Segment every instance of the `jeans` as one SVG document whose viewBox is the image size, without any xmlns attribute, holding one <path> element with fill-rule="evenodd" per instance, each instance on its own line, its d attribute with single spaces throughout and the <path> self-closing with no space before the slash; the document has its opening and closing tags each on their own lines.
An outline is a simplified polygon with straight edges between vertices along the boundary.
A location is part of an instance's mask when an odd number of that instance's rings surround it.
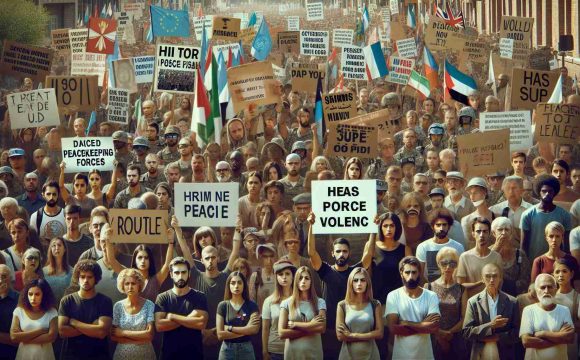
<svg viewBox="0 0 580 360">
<path fill-rule="evenodd" d="M 284 356 L 283 354 L 269 353 L 270 357 L 271 360 L 284 360 Z"/>
<path fill-rule="evenodd" d="M 254 350 L 252 345 L 250 341 L 240 343 L 236 343 L 224 341 L 221 346 L 219 356 L 219 360 L 255 360 Z"/>
</svg>

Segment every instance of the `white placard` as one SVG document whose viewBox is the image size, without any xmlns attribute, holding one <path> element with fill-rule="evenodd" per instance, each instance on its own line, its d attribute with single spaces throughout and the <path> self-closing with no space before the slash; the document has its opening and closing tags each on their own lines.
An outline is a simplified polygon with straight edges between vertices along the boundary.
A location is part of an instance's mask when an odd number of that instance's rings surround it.
<svg viewBox="0 0 580 360">
<path fill-rule="evenodd" d="M 406 85 L 410 76 L 411 72 L 414 68 L 415 60 L 411 59 L 406 59 L 399 57 L 391 56 L 389 59 L 388 69 L 389 67 L 389 73 L 386 78 L 386 81 L 398 84 Z"/>
<path fill-rule="evenodd" d="M 136 84 L 146 83 L 152 83 L 154 78 L 155 66 L 155 56 L 141 56 L 132 58 L 134 68 L 135 72 Z"/>
<path fill-rule="evenodd" d="M 106 54 L 88 53 L 86 51 L 86 45 L 88 37 L 88 28 L 83 29 L 73 29 L 69 30 L 69 35 L 71 47 L 71 75 L 98 75 L 98 83 L 102 85 L 104 77 L 106 69 Z"/>
<path fill-rule="evenodd" d="M 348 46 L 352 45 L 354 36 L 354 30 L 350 29 L 334 29 L 333 32 L 333 46 L 335 47 L 339 47 Z"/>
<path fill-rule="evenodd" d="M 381 9 L 381 17 L 383 24 L 384 24 L 391 21 L 391 15 L 390 8 L 388 7 L 384 7 L 382 8 Z"/>
<path fill-rule="evenodd" d="M 237 55 L 240 49 L 240 44 L 238 43 L 228 43 L 230 44 L 218 45 L 213 45 L 212 47 L 214 56 L 215 56 L 217 61 L 220 51 L 223 53 L 224 59 L 224 60 L 227 64 L 229 60 L 229 49 L 233 50 L 232 51 L 232 55 L 235 56 Z"/>
<path fill-rule="evenodd" d="M 288 16 L 287 19 L 287 30 L 290 31 L 299 31 L 300 29 L 300 17 L 298 16 Z"/>
<path fill-rule="evenodd" d="M 239 183 L 230 182 L 228 183 L 174 183 L 175 214 L 181 227 L 185 226 L 196 227 L 200 226 L 221 227 L 232 227 L 236 226 L 238 211 Z"/>
<path fill-rule="evenodd" d="M 414 38 L 410 38 L 406 39 L 398 40 L 396 42 L 397 49 L 400 57 L 405 58 L 416 58 L 417 56 L 417 46 Z"/>
<path fill-rule="evenodd" d="M 399 6 L 398 4 L 399 0 L 390 0 L 389 5 L 390 10 L 390 14 L 393 15 L 399 14 Z"/>
<path fill-rule="evenodd" d="M 316 217 L 316 221 L 313 227 L 313 234 L 345 234 L 376 233 L 378 228 L 373 221 L 377 211 L 376 192 L 376 180 L 328 180 L 324 181 L 312 181 L 312 210 Z"/>
<path fill-rule="evenodd" d="M 483 132 L 508 128 L 510 131 L 510 152 L 522 150 L 528 150 L 533 144 L 533 135 L 531 127 L 531 116 L 530 111 L 507 111 L 503 112 L 480 112 L 480 130 Z"/>
<path fill-rule="evenodd" d="M 36 90 L 14 93 L 7 95 L 8 110 L 10 115 L 10 124 L 12 129 L 32 128 L 44 126 L 56 126 L 60 125 L 60 121 L 55 91 L 52 87 L 51 88 Z"/>
<path fill-rule="evenodd" d="M 367 80 L 366 65 L 365 60 L 362 48 L 357 46 L 345 46 L 342 48 L 341 65 L 341 70 L 343 74 L 345 79 L 362 80 Z"/>
<path fill-rule="evenodd" d="M 109 88 L 108 91 L 107 116 L 107 121 L 112 122 L 124 124 L 128 124 L 129 120 L 130 112 L 130 94 L 129 90 L 125 89 L 121 89 Z"/>
<path fill-rule="evenodd" d="M 114 169 L 115 153 L 112 137 L 76 137 L 72 138 L 61 138 L 62 150 L 62 158 L 66 165 L 65 173 L 70 173 L 87 172 L 93 169 L 97 169 L 101 171 L 111 171 Z"/>
<path fill-rule="evenodd" d="M 322 56 L 327 57 L 329 54 L 329 31 L 300 30 L 300 54 L 310 56 Z"/>
<path fill-rule="evenodd" d="M 503 58 L 512 59 L 513 55 L 514 41 L 514 39 L 506 38 L 500 38 L 499 46 L 500 50 L 500 57 Z"/>
<path fill-rule="evenodd" d="M 315 2 L 311 3 L 307 3 L 306 5 L 307 17 L 307 21 L 315 21 L 324 20 L 323 7 L 323 3 L 321 2 Z"/>
<path fill-rule="evenodd" d="M 193 21 L 194 29 L 195 36 L 198 41 L 202 41 L 202 35 L 204 25 L 206 30 L 206 35 L 208 39 L 212 38 L 213 15 L 206 15 L 202 17 L 193 17 Z"/>
<path fill-rule="evenodd" d="M 158 44 L 156 51 L 156 59 L 154 89 L 156 91 L 164 91 L 178 93 L 193 93 L 195 84 L 195 70 L 198 68 L 200 59 L 200 48 L 191 46 L 166 44 Z"/>
</svg>

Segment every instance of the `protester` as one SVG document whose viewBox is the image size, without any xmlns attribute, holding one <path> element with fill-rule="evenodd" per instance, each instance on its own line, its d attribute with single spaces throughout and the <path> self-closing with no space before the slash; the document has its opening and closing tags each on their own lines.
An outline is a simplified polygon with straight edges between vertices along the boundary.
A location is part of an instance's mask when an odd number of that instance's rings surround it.
<svg viewBox="0 0 580 360">
<path fill-rule="evenodd" d="M 563 259 L 558 259 L 554 265 L 554 270 L 553 274 L 557 282 L 558 290 L 554 298 L 556 303 L 566 306 L 570 311 L 576 334 L 580 324 L 578 311 L 579 307 L 579 293 L 572 286 L 574 277 L 578 270 L 577 264 L 568 258 L 561 258 Z M 568 359 L 574 359 L 578 357 L 578 337 L 575 333 L 573 344 L 568 344 Z"/>
<path fill-rule="evenodd" d="M 11 272 L 10 268 L 4 264 L 0 264 L 0 354 L 7 359 L 14 359 L 16 356 L 18 343 L 11 340 L 10 331 L 12 325 L 13 313 L 18 304 L 19 294 L 12 289 Z"/>
<path fill-rule="evenodd" d="M 69 264 L 68 257 L 68 250 L 66 245 L 66 241 L 62 238 L 53 238 L 49 244 L 49 249 L 46 258 L 46 265 L 41 269 L 45 279 L 52 289 L 56 302 L 59 303 L 63 296 L 65 291 L 70 284 L 72 276 L 72 268 Z"/>
<path fill-rule="evenodd" d="M 546 225 L 545 232 L 545 240 L 548 244 L 548 251 L 544 254 L 534 259 L 532 266 L 531 277 L 531 282 L 534 282 L 537 276 L 543 273 L 552 274 L 554 270 L 554 265 L 557 260 L 565 258 L 567 260 L 577 264 L 575 258 L 561 249 L 561 246 L 564 239 L 565 230 L 562 224 L 555 221 Z"/>
</svg>

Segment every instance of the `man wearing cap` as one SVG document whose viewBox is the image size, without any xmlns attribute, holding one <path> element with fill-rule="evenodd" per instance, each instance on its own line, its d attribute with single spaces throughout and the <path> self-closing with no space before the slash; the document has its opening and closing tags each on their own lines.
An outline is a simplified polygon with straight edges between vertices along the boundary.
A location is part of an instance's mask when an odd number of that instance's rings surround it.
<svg viewBox="0 0 580 360">
<path fill-rule="evenodd" d="M 19 206 L 21 206 L 26 210 L 28 214 L 32 214 L 40 208 L 44 206 L 46 202 L 45 201 L 38 192 L 38 176 L 34 173 L 31 172 L 26 174 L 24 178 L 24 187 L 25 193 L 15 198 L 18 202 Z"/>
<path fill-rule="evenodd" d="M 375 159 L 373 163 L 368 166 L 365 176 L 366 179 L 373 179 L 384 180 L 388 169 L 392 165 L 398 165 L 401 163 L 394 158 L 395 150 L 395 144 L 393 138 L 383 138 L 379 143 L 379 152 L 380 156 Z"/>
<path fill-rule="evenodd" d="M 159 168 L 159 159 L 157 154 L 153 153 L 148 153 L 145 158 L 145 162 L 146 172 L 141 175 L 140 182 L 147 188 L 154 189 L 161 182 L 166 182 L 167 180 L 163 172 Z"/>
<path fill-rule="evenodd" d="M 8 194 L 13 197 L 22 194 L 24 190 L 20 182 L 15 180 L 16 175 L 13 170 L 10 166 L 2 166 L 0 169 L 0 179 L 4 182 L 8 189 Z"/>
<path fill-rule="evenodd" d="M 178 150 L 180 155 L 179 159 L 173 162 L 178 165 L 180 169 L 180 176 L 184 177 L 192 173 L 191 163 L 193 158 L 193 146 L 192 141 L 188 138 L 182 138 L 179 142 L 178 146 Z"/>
<path fill-rule="evenodd" d="M 377 215 L 381 215 L 387 212 L 388 210 L 384 204 L 383 201 L 385 197 L 387 190 L 387 185 L 386 181 L 380 180 L 376 180 L 376 184 L 377 204 Z"/>
<path fill-rule="evenodd" d="M 147 170 L 145 162 L 145 159 L 150 149 L 150 147 L 148 139 L 142 136 L 138 136 L 133 140 L 133 144 L 132 146 L 134 155 L 134 159 L 128 165 L 137 165 L 140 169 L 142 174 L 146 174 Z"/>
<path fill-rule="evenodd" d="M 502 188 L 503 181 L 505 177 L 505 173 L 501 171 L 496 171 L 496 172 L 486 175 L 486 179 L 488 186 L 488 205 L 492 206 L 496 204 L 505 200 L 505 197 Z"/>
<path fill-rule="evenodd" d="M 445 148 L 443 138 L 444 138 L 445 130 L 442 124 L 434 123 L 429 126 L 428 132 L 429 144 L 425 145 L 423 150 L 423 154 L 427 155 L 428 151 L 434 151 L 438 153 Z"/>
<path fill-rule="evenodd" d="M 311 193 L 301 193 L 296 196 L 292 199 L 294 204 L 292 208 L 294 217 L 295 217 L 298 231 L 298 235 L 300 242 L 300 247 L 299 254 L 304 255 L 305 253 L 307 238 L 310 225 L 308 221 L 308 216 L 311 211 Z"/>
<path fill-rule="evenodd" d="M 445 186 L 449 195 L 445 198 L 444 205 L 450 211 L 455 214 L 455 219 L 459 221 L 464 217 L 475 211 L 475 207 L 469 199 L 464 196 L 465 179 L 462 173 L 457 171 L 448 171 L 446 178 Z"/>
<path fill-rule="evenodd" d="M 280 116 L 278 122 L 278 129 L 281 137 L 284 139 L 285 147 L 287 150 L 291 150 L 293 144 L 297 141 L 301 141 L 312 140 L 313 135 L 310 124 L 311 110 L 305 107 L 301 107 L 297 114 L 298 126 L 299 127 L 289 130 L 286 124 L 283 116 Z"/>
<path fill-rule="evenodd" d="M 309 168 L 307 162 L 307 150 L 306 145 L 304 141 L 296 141 L 292 146 L 291 153 L 297 154 L 299 155 L 301 159 L 301 163 L 300 174 L 301 176 L 305 176 L 307 171 L 309 171 Z"/>
<path fill-rule="evenodd" d="M 417 137 L 416 133 L 414 129 L 406 129 L 403 134 L 403 147 L 394 155 L 394 159 L 402 163 L 404 159 L 413 158 L 417 171 L 422 171 L 424 163 L 424 158 L 422 154 L 416 147 L 417 141 Z"/>
<path fill-rule="evenodd" d="M 135 165 L 130 165 L 127 170 L 126 175 L 128 186 L 117 194 L 114 203 L 114 208 L 122 209 L 126 209 L 128 207 L 128 203 L 130 199 L 139 197 L 144 193 L 152 190 L 143 186 L 140 182 L 141 171 L 139 167 Z"/>
<path fill-rule="evenodd" d="M 289 154 L 286 158 L 285 166 L 287 170 L 287 175 L 279 181 L 284 185 L 284 205 L 287 209 L 292 207 L 292 199 L 299 194 L 303 193 L 304 189 L 304 179 L 299 172 L 301 164 L 301 160 L 299 155 L 295 154 Z"/>
<path fill-rule="evenodd" d="M 401 189 L 404 194 L 411 192 L 413 188 L 413 178 L 417 171 L 415 160 L 412 156 L 408 158 L 403 158 L 401 161 L 401 166 L 403 177 L 401 184 Z"/>
<path fill-rule="evenodd" d="M 115 149 L 115 158 L 118 163 L 122 164 L 126 170 L 131 162 L 135 160 L 134 154 L 129 150 L 128 143 L 128 134 L 125 132 L 120 130 L 114 132 L 112 136 Z"/>
<path fill-rule="evenodd" d="M 157 153 L 162 164 L 168 164 L 178 160 L 180 156 L 178 149 L 178 143 L 181 137 L 181 133 L 178 127 L 174 125 L 169 125 L 165 130 L 164 137 L 165 141 L 165 145 L 162 150 Z"/>
<path fill-rule="evenodd" d="M 504 109 L 506 100 L 506 96 L 508 87 L 507 88 L 509 81 L 509 76 L 505 74 L 500 74 L 498 77 L 497 82 L 496 93 L 500 103 L 500 111 Z"/>
<path fill-rule="evenodd" d="M 11 148 L 9 151 L 8 159 L 11 167 L 14 173 L 16 179 L 19 181 L 23 180 L 24 176 L 26 172 L 26 164 L 25 151 L 20 148 Z"/>
<path fill-rule="evenodd" d="M 402 117 L 402 109 L 400 96 L 396 92 L 391 92 L 384 95 L 381 100 L 381 108 L 388 110 L 388 119 L 393 127 L 393 131 L 396 133 L 401 129 L 402 123 L 401 119 Z"/>
<path fill-rule="evenodd" d="M 507 199 L 490 207 L 490 210 L 495 214 L 496 218 L 501 216 L 506 217 L 511 221 L 514 228 L 519 230 L 521 218 L 524 212 L 533 205 L 523 200 L 523 178 L 514 175 L 506 177 L 503 181 L 502 189 L 502 193 L 505 197 Z M 520 234 L 516 232 L 518 238 Z"/>
<path fill-rule="evenodd" d="M 459 124 L 465 134 L 471 133 L 472 129 L 477 128 L 474 123 L 478 117 L 478 113 L 472 106 L 467 106 L 462 108 L 459 112 Z"/>
<path fill-rule="evenodd" d="M 475 218 L 480 217 L 486 218 L 490 223 L 494 220 L 495 216 L 493 213 L 488 207 L 487 199 L 488 195 L 487 184 L 484 178 L 478 177 L 474 177 L 469 182 L 466 188 L 468 194 L 471 201 L 475 207 L 475 211 L 461 219 L 461 223 L 467 242 L 466 248 L 469 249 L 473 248 L 475 244 L 475 240 L 471 235 L 472 231 L 470 230 L 471 224 Z"/>
</svg>

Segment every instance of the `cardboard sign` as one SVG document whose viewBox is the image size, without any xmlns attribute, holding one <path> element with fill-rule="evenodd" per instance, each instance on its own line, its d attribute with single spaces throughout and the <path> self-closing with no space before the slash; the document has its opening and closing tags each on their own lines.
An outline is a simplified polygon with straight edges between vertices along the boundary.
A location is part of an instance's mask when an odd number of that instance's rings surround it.
<svg viewBox="0 0 580 360">
<path fill-rule="evenodd" d="M 317 216 L 316 221 L 313 225 L 312 229 L 314 234 L 347 234 L 376 233 L 378 228 L 373 221 L 376 214 L 376 180 L 325 180 L 325 181 L 312 181 L 312 210 Z"/>
<path fill-rule="evenodd" d="M 480 41 L 468 39 L 465 43 L 463 50 L 460 54 L 465 56 L 465 61 L 470 61 L 476 63 L 486 64 L 488 62 L 489 54 L 489 47 L 487 43 Z"/>
<path fill-rule="evenodd" d="M 283 32 L 278 32 L 278 47 L 282 52 L 298 54 L 300 50 L 300 36 L 299 31 L 287 31 Z"/>
<path fill-rule="evenodd" d="M 499 169 L 508 169 L 510 166 L 510 129 L 502 129 L 479 133 L 478 133 L 457 136 L 458 150 L 459 168 L 463 173 L 466 179 L 469 179 L 476 176 L 485 176 L 490 173 L 496 172 Z"/>
<path fill-rule="evenodd" d="M 376 127 L 378 131 L 378 140 L 380 141 L 386 138 L 392 138 L 399 129 L 400 125 L 397 120 L 389 120 L 389 109 L 381 109 L 373 112 L 357 116 L 341 123 L 346 124 L 372 126 Z"/>
<path fill-rule="evenodd" d="M 60 121 L 55 93 L 55 89 L 50 88 L 45 89 L 14 93 L 7 95 L 8 110 L 10 115 L 10 124 L 12 129 L 18 129 L 45 126 L 56 126 L 60 125 Z"/>
<path fill-rule="evenodd" d="M 247 28 L 243 29 L 240 30 L 240 38 L 241 40 L 243 45 L 251 47 L 252 44 L 254 39 L 255 39 L 256 31 L 252 26 L 251 28 Z"/>
<path fill-rule="evenodd" d="M 154 79 L 155 65 L 155 56 L 141 56 L 132 58 L 135 76 L 135 80 L 137 84 L 148 83 L 152 83 Z"/>
<path fill-rule="evenodd" d="M 203 28 L 206 27 L 206 32 L 208 39 L 211 39 L 213 34 L 212 30 L 213 22 L 213 15 L 207 15 L 200 17 L 193 17 L 193 21 L 195 36 L 198 41 L 202 41 L 202 36 Z"/>
<path fill-rule="evenodd" d="M 120 59 L 112 62 L 113 66 L 113 71 L 114 87 L 128 90 L 132 93 L 138 92 L 137 83 L 135 77 L 134 67 L 131 59 Z"/>
<path fill-rule="evenodd" d="M 300 55 L 315 56 L 320 56 L 327 57 L 329 54 L 329 31 L 323 31 L 301 30 L 300 33 Z"/>
<path fill-rule="evenodd" d="M 552 94 L 560 75 L 559 72 L 554 72 L 534 70 L 520 69 L 514 68 L 512 74 L 512 79 L 511 83 L 512 87 L 511 98 L 512 108 L 533 110 L 539 102 L 546 102 Z"/>
<path fill-rule="evenodd" d="M 353 42 L 354 34 L 354 30 L 350 29 L 334 29 L 333 32 L 333 46 L 336 47 L 351 46 Z"/>
<path fill-rule="evenodd" d="M 323 79 L 325 78 L 325 71 L 316 64 L 310 63 L 305 64 L 303 63 L 293 63 L 290 70 L 292 89 L 298 91 L 302 91 L 310 93 L 316 91 L 318 80 L 319 77 Z"/>
<path fill-rule="evenodd" d="M 535 139 L 538 141 L 560 144 L 569 144 L 576 145 L 580 137 L 580 106 L 571 104 L 559 104 L 539 103 L 536 109 L 536 116 Z"/>
<path fill-rule="evenodd" d="M 461 33 L 461 30 L 453 26 L 446 24 L 443 20 L 432 18 L 430 23 L 428 25 L 425 34 L 425 42 L 431 51 L 435 51 L 456 50 L 461 51 L 465 46 L 465 42 L 471 38 Z"/>
<path fill-rule="evenodd" d="M 240 35 L 241 20 L 238 18 L 228 17 L 214 16 L 213 21 L 212 31 L 213 39 L 219 39 L 231 41 L 237 41 Z"/>
<path fill-rule="evenodd" d="M 355 125 L 340 123 L 329 123 L 327 126 L 328 132 L 328 141 L 326 147 L 327 151 L 337 156 L 367 158 L 373 159 L 377 156 L 378 146 L 377 128 L 373 126 Z"/>
<path fill-rule="evenodd" d="M 343 46 L 342 50 L 341 63 L 341 70 L 343 74 L 345 79 L 363 80 L 367 80 L 366 64 L 364 55 L 363 48 L 356 46 Z"/>
<path fill-rule="evenodd" d="M 168 213 L 166 210 L 132 209 L 110 209 L 109 214 L 111 222 L 112 235 L 110 239 L 112 243 L 161 244 L 168 244 L 168 239 L 167 235 Z"/>
<path fill-rule="evenodd" d="M 311 3 L 307 3 L 306 6 L 307 17 L 307 21 L 315 21 L 324 20 L 323 7 L 323 3 L 321 2 L 315 2 Z"/>
<path fill-rule="evenodd" d="M 342 92 L 329 94 L 323 94 L 322 99 L 324 119 L 327 126 L 331 123 L 353 118 L 357 116 L 357 105 L 355 96 L 351 91 Z"/>
<path fill-rule="evenodd" d="M 500 57 L 503 58 L 512 59 L 513 57 L 514 44 L 514 40 L 509 38 L 500 38 L 499 45 Z"/>
<path fill-rule="evenodd" d="M 98 77 L 99 84 L 102 84 L 106 68 L 106 54 L 98 54 L 86 52 L 88 34 L 90 30 L 86 29 L 73 29 L 69 30 L 69 35 L 71 47 L 71 75 L 97 75 Z"/>
<path fill-rule="evenodd" d="M 156 59 L 154 89 L 156 91 L 161 91 L 192 94 L 194 92 L 196 68 L 198 68 L 200 59 L 200 48 L 191 46 L 182 45 L 158 44 L 156 51 Z"/>
<path fill-rule="evenodd" d="M 417 45 L 414 38 L 407 38 L 409 39 L 398 40 L 396 43 L 398 53 L 401 58 L 416 58 L 417 56 Z"/>
<path fill-rule="evenodd" d="M 125 89 L 116 88 L 108 88 L 108 93 L 107 121 L 112 122 L 124 124 L 128 124 L 130 115 L 130 94 L 129 90 Z"/>
<path fill-rule="evenodd" d="M 2 55 L 0 62 L 0 73 L 11 74 L 20 77 L 26 77 L 31 78 L 37 81 L 42 81 L 44 77 L 50 74 L 52 59 L 52 50 L 44 48 L 22 44 L 14 41 L 4 40 Z"/>
<path fill-rule="evenodd" d="M 298 16 L 288 16 L 287 19 L 287 30 L 290 31 L 299 31 L 300 29 L 300 17 Z"/>
<path fill-rule="evenodd" d="M 508 38 L 514 40 L 513 51 L 513 59 L 519 61 L 527 61 L 530 51 L 531 39 L 534 22 L 534 18 L 508 16 L 503 15 L 501 19 L 500 28 L 500 38 Z"/>
<path fill-rule="evenodd" d="M 390 0 L 389 3 L 389 7 L 391 15 L 395 15 L 400 13 L 399 12 L 398 0 Z"/>
<path fill-rule="evenodd" d="M 89 111 L 96 110 L 100 102 L 100 96 L 98 88 L 97 76 L 47 76 L 44 88 L 54 88 L 58 107 L 60 112 L 68 112 Z"/>
<path fill-rule="evenodd" d="M 111 171 L 114 169 L 115 153 L 112 137 L 85 137 L 81 138 L 76 137 L 72 138 L 61 138 L 62 148 L 62 158 L 66 165 L 65 169 L 65 173 L 72 173 L 87 172 L 93 169 L 97 169 L 101 171 Z"/>
<path fill-rule="evenodd" d="M 174 210 L 180 226 L 185 226 L 196 227 L 201 226 L 222 227 L 232 227 L 236 226 L 238 211 L 239 185 L 236 183 L 176 183 L 174 186 L 174 193 L 175 205 Z"/>
<path fill-rule="evenodd" d="M 510 130 L 510 152 L 522 150 L 527 150 L 533 145 L 531 129 L 531 116 L 530 111 L 507 111 L 503 112 L 480 112 L 480 130 L 486 132 L 492 130 L 497 130 L 506 128 Z"/>
<path fill-rule="evenodd" d="M 228 69 L 227 74 L 228 88 L 233 100 L 234 112 L 237 113 L 251 104 L 260 105 L 274 104 L 280 102 L 280 96 L 279 89 L 275 83 L 272 66 L 270 62 L 254 62 L 246 64 Z"/>
<path fill-rule="evenodd" d="M 411 59 L 406 59 L 399 57 L 393 56 L 389 58 L 389 67 L 390 71 L 386 78 L 386 81 L 397 84 L 406 85 L 413 69 L 415 64 L 415 60 Z"/>
<path fill-rule="evenodd" d="M 63 51 L 70 50 L 69 29 L 57 29 L 51 31 L 51 47 L 58 51 Z"/>
</svg>

